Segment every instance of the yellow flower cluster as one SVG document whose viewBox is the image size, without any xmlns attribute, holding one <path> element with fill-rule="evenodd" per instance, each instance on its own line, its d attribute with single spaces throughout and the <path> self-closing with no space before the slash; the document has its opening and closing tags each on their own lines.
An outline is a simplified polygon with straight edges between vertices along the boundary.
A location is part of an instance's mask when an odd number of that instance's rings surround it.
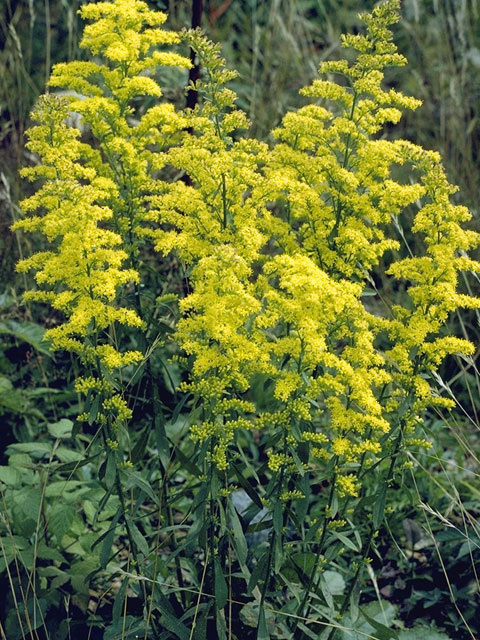
<svg viewBox="0 0 480 640">
<path fill-rule="evenodd" d="M 114 425 L 129 418 L 129 412 L 123 399 L 100 383 L 105 370 L 110 373 L 124 366 L 138 363 L 144 356 L 138 351 L 122 351 L 118 348 L 116 324 L 143 331 L 141 302 L 137 294 L 135 310 L 121 306 L 119 295 L 139 283 L 139 246 L 143 239 L 148 196 L 165 191 L 165 184 L 156 177 L 166 164 L 163 149 L 174 142 L 185 125 L 185 121 L 168 102 L 137 112 L 138 98 L 148 96 L 157 99 L 163 94 L 154 74 L 159 65 L 189 68 L 189 60 L 174 52 L 163 50 L 164 46 L 179 43 L 179 35 L 161 28 L 167 15 L 152 10 L 142 0 L 117 0 L 84 4 L 80 11 L 83 18 L 92 22 L 85 29 L 81 44 L 91 55 L 91 60 L 55 64 L 50 80 L 50 86 L 66 90 L 62 99 L 54 94 L 43 97 L 32 116 L 41 123 L 29 131 L 29 148 L 40 157 L 41 163 L 23 171 L 31 180 L 43 178 L 43 186 L 22 204 L 25 213 L 40 211 L 44 215 L 31 215 L 13 227 L 43 233 L 49 244 L 48 249 L 18 263 L 19 270 L 34 269 L 39 289 L 26 295 L 32 299 L 48 302 L 66 316 L 66 320 L 46 333 L 54 348 L 70 350 L 79 355 L 87 368 L 95 370 L 98 377 L 78 383 L 78 391 L 90 390 L 101 396 L 103 407 L 96 415 L 96 420 Z M 79 127 L 96 141 L 91 145 L 80 141 L 80 130 L 66 124 L 73 112 L 78 114 Z"/>
<path fill-rule="evenodd" d="M 116 301 L 116 292 L 130 282 L 139 280 L 136 270 L 122 267 L 128 255 L 120 246 L 123 242 L 120 235 L 102 226 L 112 218 L 112 210 L 103 204 L 117 189 L 109 179 L 97 176 L 95 169 L 82 165 L 79 161 L 81 153 L 78 131 L 65 125 L 69 105 L 62 99 L 53 95 L 42 98 L 32 116 L 42 123 L 30 129 L 28 147 L 42 159 L 42 164 L 23 170 L 23 174 L 32 180 L 43 178 L 43 186 L 32 196 L 23 201 L 22 207 L 25 212 L 44 210 L 44 215 L 34 215 L 17 222 L 12 228 L 43 232 L 52 248 L 18 262 L 18 271 L 35 270 L 35 278 L 40 288 L 26 294 L 29 298 L 46 302 L 66 316 L 66 321 L 47 331 L 45 337 L 52 342 L 53 348 L 73 351 L 89 363 L 98 359 L 110 370 L 140 359 L 142 355 L 138 352 L 120 353 L 111 345 L 89 344 L 84 339 L 92 333 L 100 338 L 115 323 L 137 327 L 141 327 L 141 320 L 133 310 L 119 306 Z"/>
<path fill-rule="evenodd" d="M 225 400 L 252 398 L 250 388 L 262 380 L 276 409 L 267 411 L 245 404 L 234 411 L 243 426 L 279 431 L 278 446 L 268 453 L 268 468 L 274 472 L 303 467 L 296 452 L 307 443 L 316 466 L 336 459 L 338 495 L 357 496 L 360 485 L 352 474 L 360 463 L 371 464 L 393 444 L 386 436 L 397 422 L 400 404 L 408 399 L 411 406 L 402 420 L 406 433 L 413 433 L 424 407 L 447 401 L 434 395 L 426 376 L 451 352 L 471 353 L 468 341 L 438 335 L 450 313 L 460 306 L 478 306 L 478 300 L 456 293 L 459 269 L 479 270 L 479 265 L 464 254 L 479 242 L 476 234 L 462 229 L 460 223 L 468 219 L 469 212 L 450 203 L 452 188 L 445 179 L 438 156 L 406 142 L 372 138 L 386 122 L 397 123 L 404 109 L 417 109 L 420 101 L 382 87 L 384 67 L 406 64 L 393 42 L 389 26 L 398 20 L 398 0 L 391 0 L 363 17 L 366 35 L 346 36 L 342 44 L 357 51 L 353 64 L 345 60 L 323 63 L 319 70 L 323 76 L 301 92 L 316 101 L 286 115 L 275 135 L 278 140 L 271 151 L 258 142 L 234 139 L 231 131 L 246 121 L 234 106 L 234 96 L 222 86 L 232 76 L 222 68 L 218 50 L 193 33 L 192 44 L 206 68 L 206 79 L 197 87 L 205 97 L 204 106 L 187 115 L 196 135 L 187 135 L 168 154 L 170 162 L 190 178 L 152 199 L 152 217 L 166 225 L 152 233 L 160 252 L 177 251 L 188 269 L 193 290 L 181 303 L 183 314 L 176 337 L 194 363 L 188 388 L 203 398 L 207 420 L 193 431 L 197 439 L 214 439 L 216 461 L 225 469 L 237 430 L 226 428 Z M 409 279 L 411 305 L 392 307 L 383 317 L 378 306 L 373 315 L 363 300 L 363 292 L 381 262 L 388 262 L 390 277 Z M 401 257 L 402 234 L 394 238 L 391 226 L 405 224 L 404 213 L 413 203 L 421 203 L 410 232 L 423 237 L 425 254 L 414 258 Z M 387 335 L 390 347 L 379 350 Z M 333 75 L 342 75 L 341 85 L 334 82 Z M 418 180 L 404 180 L 407 171 Z"/>
<path fill-rule="evenodd" d="M 438 155 L 403 140 L 389 141 L 377 135 L 386 123 L 397 123 L 404 109 L 417 109 L 420 101 L 382 87 L 385 68 L 406 63 L 395 47 L 389 27 L 398 20 L 398 0 L 390 0 L 362 17 L 366 33 L 343 37 L 343 46 L 354 49 L 352 59 L 321 63 L 318 78 L 301 92 L 311 103 L 286 115 L 274 134 L 274 147 L 240 136 L 250 123 L 235 105 L 235 95 L 225 84 L 236 75 L 225 68 L 218 49 L 195 30 L 186 36 L 204 68 L 204 78 L 194 86 L 203 98 L 195 109 L 178 112 L 170 103 L 152 104 L 162 95 L 154 71 L 159 64 L 188 68 L 189 60 L 159 47 L 177 42 L 177 34 L 160 29 L 166 17 L 139 0 L 114 0 L 83 5 L 82 15 L 93 22 L 85 30 L 82 46 L 103 60 L 56 65 L 50 83 L 77 93 L 66 100 L 45 98 L 36 112 L 42 124 L 30 132 L 30 147 L 43 161 L 26 172 L 32 179 L 44 178 L 42 189 L 24 202 L 24 211 L 46 211 L 19 222 L 17 228 L 43 232 L 51 247 L 20 263 L 20 269 L 34 268 L 40 289 L 31 296 L 47 301 L 68 317 L 64 323 L 48 332 L 55 345 L 79 353 L 89 365 L 99 361 L 108 371 L 141 360 L 138 351 L 119 352 L 109 330 L 114 323 L 142 329 L 140 293 L 135 311 L 118 304 L 118 291 L 137 279 L 141 245 L 148 237 L 163 256 L 173 251 L 182 263 L 192 291 L 178 303 L 182 315 L 174 337 L 188 357 L 189 379 L 180 388 L 201 398 L 202 413 L 190 431 L 193 439 L 210 442 L 210 457 L 220 470 L 227 469 L 239 433 L 250 428 L 280 435 L 267 445 L 269 470 L 283 474 L 334 466 L 339 497 L 357 496 L 361 486 L 355 471 L 391 453 L 392 431 L 400 425 L 411 446 L 425 444 L 414 436 L 425 407 L 449 402 L 435 394 L 428 377 L 449 353 L 472 353 L 470 343 L 444 334 L 445 321 L 459 307 L 480 307 L 480 300 L 458 293 L 458 273 L 463 270 L 480 271 L 480 265 L 466 255 L 479 241 L 479 235 L 461 227 L 471 214 L 450 201 L 454 189 L 446 179 Z M 102 387 L 95 375 L 78 381 L 78 391 L 101 393 L 100 416 L 112 415 L 113 426 L 131 415 L 122 398 Z M 400 280 L 409 284 L 396 306 L 363 296 L 383 269 L 395 288 Z M 81 144 L 78 131 L 64 124 L 71 110 L 79 114 L 97 145 Z M 402 254 L 405 236 L 414 236 L 417 255 Z M 164 180 L 166 167 L 183 177 L 172 184 Z M 138 109 L 135 97 L 151 96 L 147 109 Z M 285 499 L 301 497 L 287 491 Z M 417 206 L 412 225 L 410 210 Z"/>
<path fill-rule="evenodd" d="M 105 62 L 80 61 L 55 64 L 49 84 L 76 93 L 70 97 L 70 110 L 80 115 L 83 128 L 87 126 L 98 142 L 99 153 L 84 147 L 83 152 L 88 155 L 88 164 L 117 185 L 117 191 L 108 202 L 113 214 L 115 228 L 121 235 L 132 266 L 138 263 L 138 247 L 145 230 L 147 201 L 151 194 L 163 192 L 166 187 L 164 182 L 153 177 L 166 165 L 163 149 L 175 142 L 186 125 L 185 118 L 179 115 L 171 104 L 153 105 L 141 113 L 136 113 L 135 99 L 146 96 L 158 99 L 163 94 L 154 74 L 158 66 L 190 67 L 190 60 L 176 53 L 160 50 L 161 46 L 178 43 L 180 37 L 177 33 L 160 28 L 167 18 L 164 13 L 151 10 L 142 0 L 116 0 L 112 2 L 99 2 L 83 5 L 80 11 L 82 17 L 94 22 L 86 26 L 80 46 L 88 50 L 92 56 L 101 56 Z"/>
</svg>

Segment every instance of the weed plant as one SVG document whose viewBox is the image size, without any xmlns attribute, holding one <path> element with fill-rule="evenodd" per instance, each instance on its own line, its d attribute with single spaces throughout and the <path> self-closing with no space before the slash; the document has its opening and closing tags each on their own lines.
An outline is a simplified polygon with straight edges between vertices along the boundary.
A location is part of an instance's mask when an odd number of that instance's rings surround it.
<svg viewBox="0 0 480 640">
<path fill-rule="evenodd" d="M 5 375 L 0 378 L 0 406 L 11 431 L 1 469 L 0 571 L 5 593 L 0 632 L 6 638 L 258 638 L 379 638 L 475 638 L 478 633 L 478 483 L 476 450 L 478 377 L 471 335 L 480 301 L 474 291 L 480 266 L 468 253 L 479 245 L 479 234 L 464 227 L 471 217 L 467 208 L 451 202 L 456 189 L 447 180 L 438 153 L 383 133 L 421 103 L 384 84 L 384 70 L 405 65 L 389 30 L 398 20 L 398 2 L 392 0 L 361 16 L 362 32 L 342 37 L 346 58 L 320 62 L 319 76 L 301 91 L 305 105 L 287 113 L 272 133 L 270 145 L 249 134 L 249 118 L 235 104 L 235 73 L 226 69 L 218 49 L 198 31 L 178 32 L 162 28 L 166 16 L 138 0 L 118 0 L 82 5 L 84 59 L 55 65 L 49 78 L 50 91 L 36 104 L 27 144 L 33 162 L 21 172 L 34 186 L 13 229 L 41 236 L 41 247 L 19 261 L 18 270 L 35 276 L 25 298 L 43 310 L 46 329 L 7 316 L 15 301 L 4 298 L 2 373 L 18 358 L 20 389 Z M 162 77 L 186 87 L 190 60 L 178 52 L 183 43 L 195 51 L 204 73 L 194 87 L 201 99 L 193 111 L 179 108 L 162 96 Z M 452 458 L 448 430 L 460 443 Z M 27 345 L 23 354 L 12 355 L 16 344 Z"/>
</svg>

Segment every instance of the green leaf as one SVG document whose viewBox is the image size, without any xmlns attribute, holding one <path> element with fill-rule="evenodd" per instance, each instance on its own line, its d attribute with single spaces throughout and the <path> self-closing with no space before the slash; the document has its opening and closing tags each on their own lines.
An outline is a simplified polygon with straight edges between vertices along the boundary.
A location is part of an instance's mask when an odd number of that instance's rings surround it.
<svg viewBox="0 0 480 640">
<path fill-rule="evenodd" d="M 383 520 L 384 514 L 387 486 L 385 482 L 382 483 L 376 497 L 375 503 L 373 509 L 373 525 L 375 530 L 378 530 Z"/>
<path fill-rule="evenodd" d="M 170 443 L 165 431 L 165 426 L 163 418 L 161 419 L 157 418 L 157 425 L 155 430 L 155 434 L 158 456 L 164 470 L 168 469 L 171 462 L 171 448 Z"/>
<path fill-rule="evenodd" d="M 66 463 L 78 462 L 82 460 L 83 454 L 79 452 L 72 449 L 65 447 L 61 446 L 55 449 L 55 455 L 61 462 Z"/>
<path fill-rule="evenodd" d="M 341 637 L 345 640 L 364 640 L 365 635 L 369 635 L 380 640 L 386 640 L 397 639 L 398 633 L 394 630 L 390 628 L 394 623 L 396 614 L 396 609 L 391 603 L 375 601 L 361 607 L 358 618 L 357 617 L 357 611 L 350 610 L 350 615 L 343 618 L 342 623 L 345 627 L 351 627 L 353 630 L 343 630 Z"/>
<path fill-rule="evenodd" d="M 175 455 L 178 459 L 184 469 L 188 471 L 196 478 L 197 478 L 203 475 L 201 470 L 178 448 L 175 451 Z"/>
<path fill-rule="evenodd" d="M 269 551 L 265 551 L 260 557 L 257 563 L 254 567 L 252 571 L 250 579 L 248 585 L 247 591 L 251 594 L 254 588 L 257 584 L 260 578 L 264 576 L 268 561 Z"/>
<path fill-rule="evenodd" d="M 88 420 L 88 424 L 91 425 L 94 423 L 99 411 L 100 401 L 101 397 L 98 393 L 94 398 L 90 406 Z"/>
<path fill-rule="evenodd" d="M 109 529 L 103 536 L 103 541 L 102 546 L 100 552 L 100 565 L 102 569 L 105 569 L 110 559 L 113 542 L 115 538 L 115 533 L 118 522 L 122 513 L 121 507 L 119 507 L 112 521 L 111 527 Z M 99 543 L 102 538 L 101 536 L 100 539 L 93 544 L 92 548 Z"/>
<path fill-rule="evenodd" d="M 177 421 L 179 416 L 182 409 L 186 403 L 191 397 L 191 393 L 188 393 L 184 395 L 180 401 L 176 406 L 172 414 L 170 422 L 171 424 L 175 424 Z"/>
<path fill-rule="evenodd" d="M 112 611 L 112 620 L 113 624 L 117 624 L 121 618 L 123 611 L 122 611 L 129 580 L 128 575 L 123 578 L 122 584 L 115 598 Z"/>
<path fill-rule="evenodd" d="M 144 638 L 145 630 L 145 621 L 135 616 L 127 615 L 122 617 L 117 621 L 110 624 L 104 631 L 102 635 L 102 640 L 135 640 L 139 638 Z"/>
<path fill-rule="evenodd" d="M 131 455 L 131 460 L 134 465 L 138 463 L 144 456 L 149 437 L 150 431 L 149 425 L 147 425 L 141 433 L 135 445 L 132 450 Z"/>
<path fill-rule="evenodd" d="M 337 531 L 332 531 L 331 533 L 332 537 L 337 539 L 341 541 L 345 546 L 356 552 L 360 552 L 360 548 L 349 538 L 344 534 L 341 533 Z"/>
<path fill-rule="evenodd" d="M 19 470 L 11 467 L 12 466 L 0 466 L 0 481 L 8 486 L 14 486 L 19 484 L 21 478 L 21 474 Z"/>
<path fill-rule="evenodd" d="M 282 502 L 279 500 L 277 500 L 274 505 L 273 518 L 273 527 L 275 532 L 278 536 L 282 536 L 283 524 L 283 517 Z"/>
<path fill-rule="evenodd" d="M 160 621 L 160 625 L 169 631 L 174 634 L 175 637 L 181 640 L 191 640 L 191 635 L 189 629 L 175 616 L 170 613 L 164 608 L 160 605 L 156 605 L 160 611 L 162 615 Z"/>
<path fill-rule="evenodd" d="M 50 434 L 55 438 L 61 439 L 64 438 L 70 438 L 72 433 L 73 426 L 73 422 L 70 420 L 63 417 L 60 421 L 52 424 L 48 424 L 48 430 Z"/>
<path fill-rule="evenodd" d="M 216 620 L 217 640 L 227 640 L 227 631 L 225 617 L 225 612 L 221 609 L 217 611 Z M 231 638 L 231 633 L 230 636 Z"/>
<path fill-rule="evenodd" d="M 103 453 L 98 453 L 94 455 L 75 462 L 72 462 L 63 464 L 59 464 L 59 465 L 55 467 L 55 471 L 65 473 L 71 473 L 75 471 L 79 468 L 87 465 L 100 456 Z"/>
<path fill-rule="evenodd" d="M 213 601 L 210 600 L 205 607 L 197 617 L 194 629 L 193 630 L 193 640 L 207 640 L 207 626 L 208 618 L 210 610 L 213 605 Z"/>
<path fill-rule="evenodd" d="M 228 594 L 228 590 L 226 581 L 223 573 L 221 564 L 218 556 L 215 556 L 214 561 L 214 592 L 216 600 L 216 609 L 223 609 L 227 602 Z"/>
<path fill-rule="evenodd" d="M 49 498 L 64 495 L 66 499 L 70 500 L 74 499 L 83 493 L 89 492 L 90 490 L 83 482 L 72 480 L 61 480 L 48 483 L 45 489 L 45 496 Z"/>
<path fill-rule="evenodd" d="M 148 544 L 145 538 L 138 528 L 133 520 L 129 516 L 125 515 L 125 518 L 129 528 L 135 544 L 138 550 L 147 558 L 149 554 L 149 549 Z"/>
<path fill-rule="evenodd" d="M 123 471 L 122 474 L 127 476 L 126 490 L 136 487 L 142 491 L 151 498 L 151 499 L 156 505 L 160 505 L 158 496 L 156 495 L 151 486 L 140 474 L 134 471 Z"/>
<path fill-rule="evenodd" d="M 88 595 L 89 583 L 88 576 L 99 567 L 96 559 L 92 558 L 88 558 L 71 564 L 69 570 L 72 587 L 77 593 L 81 594 Z"/>
<path fill-rule="evenodd" d="M 335 571 L 328 571 L 328 570 L 323 573 L 323 576 L 330 592 L 333 595 L 341 595 L 344 593 L 346 585 L 345 581 L 342 575 Z"/>
<path fill-rule="evenodd" d="M 7 453 L 13 450 L 14 451 L 25 453 L 29 453 L 42 456 L 46 454 L 50 454 L 52 447 L 50 443 L 43 442 L 37 441 L 38 442 L 17 443 L 8 445 Z"/>
<path fill-rule="evenodd" d="M 74 519 L 77 510 L 72 506 L 63 504 L 56 504 L 48 518 L 48 526 L 49 532 L 55 536 L 59 543 L 69 529 Z"/>
<path fill-rule="evenodd" d="M 240 564 L 245 564 L 247 557 L 248 550 L 246 541 L 240 521 L 233 503 L 229 502 L 229 514 L 233 532 L 232 543 L 237 554 Z"/>
<path fill-rule="evenodd" d="M 0 322 L 0 333 L 12 335 L 19 340 L 27 343 L 34 347 L 38 352 L 51 357 L 52 355 L 49 348 L 49 343 L 43 340 L 45 329 L 37 324 L 29 322 L 24 322 L 20 323 L 13 320 L 9 320 L 5 322 Z"/>
<path fill-rule="evenodd" d="M 362 615 L 373 628 L 378 639 L 379 640 L 398 640 L 398 635 L 396 631 L 388 627 L 369 616 L 365 611 L 361 610 Z"/>
<path fill-rule="evenodd" d="M 259 612 L 258 623 L 257 636 L 257 640 L 269 640 L 270 638 L 267 627 L 265 616 L 265 611 L 263 606 L 261 606 Z"/>
<path fill-rule="evenodd" d="M 253 502 L 262 510 L 264 506 L 260 497 L 256 492 L 254 488 L 248 480 L 244 476 L 241 471 L 237 466 L 238 465 L 233 464 L 232 466 L 240 486 L 242 487 Z"/>
<path fill-rule="evenodd" d="M 300 622 L 297 627 L 302 630 L 307 637 L 312 639 L 313 640 L 318 640 L 323 636 L 319 636 L 318 633 L 311 630 L 304 624 Z"/>
<path fill-rule="evenodd" d="M 0 378 L 0 395 L 12 392 L 13 388 L 13 385 L 11 381 L 7 378 L 3 376 L 1 377 Z"/>
<path fill-rule="evenodd" d="M 305 441 L 300 441 L 297 446 L 297 450 L 298 456 L 301 462 L 308 465 L 309 459 L 310 447 L 310 443 Z"/>
<path fill-rule="evenodd" d="M 27 517 L 37 520 L 41 506 L 42 500 L 42 493 L 40 488 L 27 488 L 18 493 L 20 508 Z"/>
<path fill-rule="evenodd" d="M 48 546 L 43 541 L 37 546 L 36 553 L 37 557 L 41 559 L 54 561 L 60 564 L 64 563 L 65 559 L 60 552 L 56 549 Z"/>
<path fill-rule="evenodd" d="M 105 474 L 104 479 L 107 489 L 111 489 L 114 486 L 116 478 L 116 473 L 117 469 L 115 451 L 109 451 L 107 457 L 105 468 Z"/>
<path fill-rule="evenodd" d="M 293 562 L 304 574 L 309 575 L 314 568 L 316 556 L 316 554 L 312 552 L 299 552 L 292 555 L 291 558 Z"/>
<path fill-rule="evenodd" d="M 304 465 L 303 465 L 301 460 L 297 454 L 297 452 L 293 447 L 289 447 L 289 454 L 291 455 L 294 462 L 301 477 L 304 476 L 305 472 Z"/>
<path fill-rule="evenodd" d="M 320 575 L 320 588 L 329 609 L 331 613 L 334 613 L 335 607 L 333 596 L 343 595 L 346 586 L 345 581 L 339 572 L 332 571 L 326 571 Z"/>
</svg>

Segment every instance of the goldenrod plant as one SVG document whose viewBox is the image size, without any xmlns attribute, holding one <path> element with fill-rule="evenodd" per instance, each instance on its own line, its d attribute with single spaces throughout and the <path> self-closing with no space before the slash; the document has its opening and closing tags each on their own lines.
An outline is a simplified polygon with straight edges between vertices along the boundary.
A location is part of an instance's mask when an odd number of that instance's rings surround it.
<svg viewBox="0 0 480 640">
<path fill-rule="evenodd" d="M 399 637 L 392 621 L 366 607 L 360 593 L 378 549 L 377 542 L 387 523 L 392 488 L 415 464 L 414 452 L 432 445 L 422 425 L 431 412 L 455 405 L 437 384 L 439 367 L 450 354 L 473 355 L 473 344 L 449 332 L 448 320 L 459 308 L 480 308 L 480 299 L 461 290 L 459 274 L 480 271 L 468 252 L 480 244 L 480 235 L 461 226 L 470 219 L 469 210 L 450 201 L 456 189 L 448 183 L 438 154 L 401 139 L 389 140 L 382 132 L 421 102 L 385 85 L 384 72 L 407 63 L 394 44 L 390 27 L 399 20 L 399 0 L 390 0 L 361 16 L 364 32 L 343 37 L 346 59 L 321 63 L 318 78 L 301 91 L 307 104 L 285 116 L 269 144 L 248 136 L 250 124 L 227 84 L 235 78 L 215 46 L 197 30 L 179 34 L 160 28 L 167 17 L 140 0 L 115 0 L 84 5 L 80 13 L 88 21 L 81 44 L 90 59 L 55 65 L 49 82 L 53 92 L 42 97 L 31 116 L 39 123 L 29 131 L 29 148 L 40 160 L 23 175 L 42 184 L 21 204 L 25 215 L 13 228 L 44 234 L 45 249 L 19 262 L 19 271 L 33 270 L 36 286 L 26 297 L 51 305 L 57 312 L 57 325 L 46 332 L 52 351 L 71 352 L 77 364 L 75 387 L 80 396 L 75 432 L 90 434 L 88 448 L 97 454 L 104 496 L 89 526 L 93 529 L 110 500 L 117 508 L 95 542 L 101 552 L 96 566 L 84 579 L 106 583 L 115 572 L 122 581 L 104 637 L 182 638 L 308 638 Z M 163 101 L 158 77 L 166 66 L 176 67 L 182 83 L 191 61 L 163 45 L 190 45 L 204 72 L 194 87 L 201 99 L 192 111 Z M 141 602 L 138 620 L 129 613 L 128 598 Z M 161 281 L 150 274 L 167 263 L 172 269 Z M 73 113 L 80 117 L 81 129 L 73 127 Z M 378 289 L 379 275 L 389 286 Z"/>
</svg>

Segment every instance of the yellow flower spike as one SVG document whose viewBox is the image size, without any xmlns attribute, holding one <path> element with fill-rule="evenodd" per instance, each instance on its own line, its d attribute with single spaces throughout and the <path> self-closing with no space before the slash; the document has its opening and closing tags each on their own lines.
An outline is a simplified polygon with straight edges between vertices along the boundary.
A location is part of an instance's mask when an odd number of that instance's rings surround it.
<svg viewBox="0 0 480 640">
<path fill-rule="evenodd" d="M 51 340 L 54 348 L 72 350 L 82 356 L 87 356 L 81 341 L 89 334 L 92 321 L 99 331 L 114 322 L 135 325 L 142 323 L 133 310 L 120 308 L 113 305 L 118 289 L 128 282 L 139 279 L 135 270 L 122 268 L 127 254 L 117 247 L 123 241 L 119 235 L 99 226 L 113 217 L 111 210 L 101 204 L 105 196 L 105 189 L 111 186 L 108 180 L 97 180 L 95 169 L 90 169 L 88 180 L 85 168 L 77 162 L 81 153 L 78 137 L 79 132 L 68 128 L 64 123 L 68 113 L 68 102 L 52 95 L 42 98 L 32 116 L 42 123 L 29 131 L 31 149 L 40 155 L 42 162 L 38 167 L 52 170 L 28 172 L 27 176 L 34 180 L 38 175 L 44 175 L 44 184 L 34 196 L 26 201 L 26 212 L 40 208 L 45 211 L 44 216 L 36 216 L 32 226 L 27 218 L 16 223 L 13 228 L 40 231 L 51 241 L 56 243 L 56 250 L 42 252 L 20 263 L 18 270 L 36 269 L 35 279 L 44 291 L 33 292 L 32 297 L 45 299 L 66 315 L 66 321 L 46 333 L 46 338 Z M 63 288 L 58 295 L 52 295 L 58 287 Z"/>
<path fill-rule="evenodd" d="M 346 497 L 358 497 L 359 488 L 358 483 L 355 478 L 351 475 L 338 475 L 336 481 L 336 486 L 338 493 L 341 498 Z"/>
</svg>

